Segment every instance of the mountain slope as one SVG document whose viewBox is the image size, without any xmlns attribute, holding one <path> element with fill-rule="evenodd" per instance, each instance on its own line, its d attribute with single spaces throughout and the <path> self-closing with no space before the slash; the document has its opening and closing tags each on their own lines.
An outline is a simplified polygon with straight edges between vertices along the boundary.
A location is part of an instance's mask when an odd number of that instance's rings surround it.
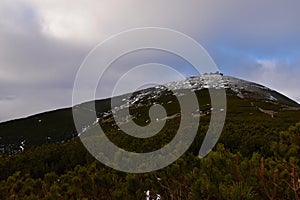
<svg viewBox="0 0 300 200">
<path fill-rule="evenodd" d="M 182 81 L 169 83 L 163 86 L 159 86 L 135 92 L 132 96 L 125 95 L 114 97 L 114 101 L 117 102 L 117 106 L 112 109 L 110 107 L 111 99 L 97 100 L 96 103 L 97 119 L 104 128 L 109 126 L 113 123 L 112 112 L 118 112 L 125 108 L 129 107 L 135 122 L 141 125 L 145 125 L 149 122 L 148 111 L 150 106 L 157 103 L 162 104 L 165 108 L 170 119 L 180 112 L 176 98 L 168 88 L 177 93 L 183 96 L 195 92 L 198 97 L 200 107 L 204 117 L 209 121 L 210 111 L 210 100 L 207 88 L 212 87 L 226 89 L 228 106 L 227 115 L 227 120 L 239 119 L 246 120 L 268 120 L 279 123 L 283 120 L 288 121 L 292 124 L 298 121 L 300 118 L 299 104 L 275 91 L 258 84 L 227 76 L 221 76 L 218 74 L 208 74 L 198 77 L 192 77 Z M 25 118 L 6 122 L 0 124 L 0 153 L 6 153 L 10 154 L 24 149 L 33 145 L 39 145 L 47 143 L 65 142 L 77 136 L 78 134 L 75 128 L 72 116 L 72 108 L 64 109 L 43 113 Z M 75 108 L 82 110 L 87 113 L 89 113 L 93 105 L 90 101 L 76 106 Z M 129 119 L 123 119 L 125 123 Z M 85 127 L 83 126 L 83 132 Z"/>
</svg>

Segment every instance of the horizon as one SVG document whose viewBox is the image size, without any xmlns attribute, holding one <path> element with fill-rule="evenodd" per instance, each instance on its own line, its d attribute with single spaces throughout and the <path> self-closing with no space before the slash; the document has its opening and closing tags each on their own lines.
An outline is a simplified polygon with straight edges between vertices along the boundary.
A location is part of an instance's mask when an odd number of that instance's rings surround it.
<svg viewBox="0 0 300 200">
<path fill-rule="evenodd" d="M 47 110 L 42 110 L 35 113 L 33 113 L 15 118 L 6 120 L 4 121 L 0 121 L 0 123 L 4 123 L 16 120 L 23 119 L 37 115 L 46 113 L 60 110 L 72 108 L 77 105 L 69 105 L 71 106 L 59 107 Z M 116 96 L 110 96 L 101 98 L 93 99 L 86 101 L 80 103 L 80 104 L 85 103 L 92 101 L 104 100 L 105 99 L 116 97 L 128 94 L 129 93 L 136 92 L 134 91 L 130 91 L 125 93 L 114 95 Z M 224 74 L 221 72 L 219 72 L 223 74 L 222 76 L 229 77 L 237 78 L 243 80 L 250 82 L 252 82 L 253 81 L 251 81 L 236 77 L 225 74 Z M 288 96 L 284 94 L 280 93 L 281 94 L 285 96 L 295 102 L 299 104 L 300 106 L 300 102 L 298 102 L 294 100 Z M 187 77 L 184 79 L 183 80 L 193 77 L 199 77 L 204 75 L 205 74 L 198 76 L 193 76 Z M 149 88 L 154 87 L 152 86 L 148 87 L 138 89 L 140 90 L 135 90 L 138 91 Z M 253 83 L 259 84 L 263 86 L 266 86 L 264 85 L 259 83 L 253 82 Z M 172 82 L 169 82 L 165 83 L 162 85 L 169 83 L 171 83 Z M 274 89 L 267 87 L 268 88 L 272 90 Z M 178 82 L 176 81 L 171 81 L 174 82 Z"/>
</svg>

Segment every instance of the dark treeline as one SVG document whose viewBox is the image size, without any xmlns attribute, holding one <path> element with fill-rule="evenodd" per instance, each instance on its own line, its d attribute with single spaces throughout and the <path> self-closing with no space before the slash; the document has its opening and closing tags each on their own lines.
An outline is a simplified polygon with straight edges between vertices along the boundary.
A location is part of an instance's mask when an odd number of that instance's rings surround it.
<svg viewBox="0 0 300 200">
<path fill-rule="evenodd" d="M 300 191 L 300 171 L 299 164 L 300 142 L 300 122 L 284 131 L 273 133 L 275 139 L 267 143 L 268 147 L 262 148 L 254 152 L 232 150 L 226 145 L 219 143 L 215 149 L 202 160 L 193 154 L 193 147 L 181 158 L 171 165 L 159 171 L 145 174 L 129 174 L 117 171 L 104 166 L 93 158 L 84 148 L 79 139 L 63 144 L 50 144 L 32 148 L 12 156 L 1 156 L 0 161 L 0 199 L 145 199 L 144 191 L 150 190 L 153 195 L 157 193 L 161 195 L 163 199 L 299 199 Z M 265 134 L 265 138 L 260 139 L 267 142 L 269 135 Z M 225 138 L 221 138 L 224 142 L 231 143 Z M 244 140 L 240 132 L 239 140 Z M 232 134 L 233 140 L 236 134 Z"/>
</svg>

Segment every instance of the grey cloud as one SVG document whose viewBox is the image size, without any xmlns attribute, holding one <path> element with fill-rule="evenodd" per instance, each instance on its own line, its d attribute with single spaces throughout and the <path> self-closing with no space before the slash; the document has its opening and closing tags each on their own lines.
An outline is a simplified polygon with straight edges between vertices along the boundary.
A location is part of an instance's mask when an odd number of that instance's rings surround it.
<svg viewBox="0 0 300 200">
<path fill-rule="evenodd" d="M 166 1 L 162 2 L 157 0 L 151 1 L 130 0 L 126 1 L 71 1 L 65 0 L 59 1 L 47 0 L 43 1 L 35 0 L 2 0 L 0 4 L 0 96 L 1 121 L 60 107 L 71 105 L 72 88 L 75 76 L 80 64 L 93 46 L 112 35 L 131 28 L 147 26 L 159 26 L 178 30 L 194 38 L 207 49 L 221 70 L 228 74 L 258 82 L 280 91 L 295 99 L 300 101 L 298 85 L 300 42 L 300 27 L 298 22 L 300 2 L 296 0 L 284 1 L 259 0 L 249 1 L 230 0 L 212 1 Z M 108 73 L 109 77 L 103 85 L 104 90 L 113 84 L 113 79 L 118 77 L 121 71 L 116 69 Z M 277 66 L 273 69 L 264 69 L 259 60 L 275 60 Z M 164 57 L 158 60 L 179 68 L 182 63 Z M 123 61 L 124 65 L 136 64 L 139 62 Z M 185 74 L 191 76 L 192 72 L 187 70 Z M 111 92 L 105 90 L 102 95 Z"/>
<path fill-rule="evenodd" d="M 0 96 L 0 101 L 10 101 L 15 99 L 17 97 L 13 96 Z"/>
</svg>

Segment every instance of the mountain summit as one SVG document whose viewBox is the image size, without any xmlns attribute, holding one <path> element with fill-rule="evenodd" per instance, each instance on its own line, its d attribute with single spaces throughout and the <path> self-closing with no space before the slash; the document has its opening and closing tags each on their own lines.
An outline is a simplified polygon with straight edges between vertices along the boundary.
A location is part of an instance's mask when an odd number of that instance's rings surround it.
<svg viewBox="0 0 300 200">
<path fill-rule="evenodd" d="M 101 125 L 109 124 L 110 127 L 117 127 L 117 124 L 113 125 L 114 121 L 112 114 L 121 111 L 128 107 L 131 111 L 130 116 L 126 116 L 122 119 L 124 123 L 132 119 L 137 123 L 141 125 L 146 125 L 150 123 L 148 114 L 150 106 L 154 104 L 160 104 L 164 106 L 167 111 L 167 117 L 163 120 L 169 120 L 180 116 L 180 110 L 174 91 L 177 95 L 187 98 L 189 94 L 194 92 L 197 95 L 201 111 L 197 110 L 191 114 L 197 116 L 209 117 L 211 110 L 208 88 L 225 88 L 227 99 L 227 119 L 237 115 L 246 120 L 252 120 L 251 117 L 259 117 L 270 120 L 284 120 L 287 116 L 291 117 L 299 114 L 299 104 L 278 92 L 256 83 L 251 82 L 228 76 L 224 76 L 219 73 L 213 73 L 195 77 L 191 77 L 181 81 L 173 82 L 137 91 L 131 95 L 127 94 L 107 99 L 96 100 L 94 106 L 93 102 L 84 103 L 74 106 L 74 109 L 82 110 L 87 114 L 92 114 L 92 108 L 95 106 L 97 118 L 90 124 L 83 125 L 81 132 L 77 131 L 74 124 L 72 112 L 72 108 L 68 108 L 47 112 L 24 118 L 0 123 L 0 153 L 10 154 L 15 152 L 22 151 L 28 147 L 48 143 L 63 143 L 76 137 L 88 128 L 98 123 Z M 111 102 L 112 98 L 117 104 L 111 109 Z M 158 121 L 163 119 L 156 119 Z"/>
</svg>

